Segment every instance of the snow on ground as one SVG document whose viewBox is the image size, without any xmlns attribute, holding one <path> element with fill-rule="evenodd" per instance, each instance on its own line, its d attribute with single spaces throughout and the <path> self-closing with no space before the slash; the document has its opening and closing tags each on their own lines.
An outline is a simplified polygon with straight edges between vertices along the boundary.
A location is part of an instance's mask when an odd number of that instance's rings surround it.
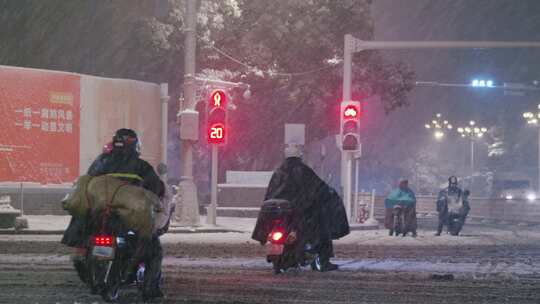
<svg viewBox="0 0 540 304">
<path fill-rule="evenodd" d="M 335 242 L 338 247 L 340 244 L 394 246 L 456 246 L 477 245 L 540 244 L 540 230 L 516 226 L 509 226 L 502 228 L 489 227 L 469 224 L 465 226 L 461 236 L 456 237 L 446 234 L 436 237 L 433 230 L 420 229 L 416 238 L 410 236 L 404 237 L 388 236 L 387 230 L 383 229 L 375 230 L 353 231 L 347 236 Z M 161 237 L 163 243 L 167 244 L 182 243 L 212 243 L 216 244 L 223 243 L 236 243 L 259 244 L 251 239 L 251 232 L 255 224 L 255 218 L 240 218 L 218 217 L 217 222 L 220 228 L 244 232 L 243 233 L 233 232 L 210 233 L 203 230 L 214 227 L 206 224 L 206 218 L 201 216 L 201 227 L 193 227 L 198 233 L 169 233 Z M 29 222 L 29 230 L 44 231 L 61 231 L 69 224 L 70 216 L 61 216 L 45 215 L 43 216 L 25 216 Z M 60 241 L 61 235 L 0 235 L 0 241 Z M 178 229 L 172 226 L 171 230 Z"/>
<path fill-rule="evenodd" d="M 435 230 L 419 230 L 416 238 L 409 236 L 404 237 L 400 236 L 389 236 L 388 231 L 384 229 L 363 231 L 354 231 L 349 235 L 335 242 L 335 244 L 385 245 L 410 246 L 430 246 L 434 245 L 445 246 L 486 245 L 521 244 L 537 243 L 540 242 L 540 231 L 536 230 L 520 229 L 501 229 L 489 227 L 475 226 L 470 225 L 464 229 L 460 236 L 454 236 L 444 233 L 438 237 L 434 235 Z"/>
<path fill-rule="evenodd" d="M 333 263 L 340 265 L 340 271 L 395 272 L 418 273 L 431 274 L 435 273 L 452 274 L 463 277 L 484 278 L 491 276 L 507 277 L 518 276 L 540 276 L 540 265 L 524 263 L 500 263 L 466 262 L 452 263 L 444 262 L 417 261 L 394 259 L 333 259 Z M 268 269 L 272 267 L 262 258 L 179 258 L 166 256 L 163 261 L 163 266 L 207 268 L 219 268 Z M 18 255 L 0 254 L 0 265 L 15 267 L 49 267 L 53 265 L 70 265 L 70 257 L 63 255 L 44 255 L 24 254 Z M 304 271 L 310 268 L 304 266 Z"/>
</svg>

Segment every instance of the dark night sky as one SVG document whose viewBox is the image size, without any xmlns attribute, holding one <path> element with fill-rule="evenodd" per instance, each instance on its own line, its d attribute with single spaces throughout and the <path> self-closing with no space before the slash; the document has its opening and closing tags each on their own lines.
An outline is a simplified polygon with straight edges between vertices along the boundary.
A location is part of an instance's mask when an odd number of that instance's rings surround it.
<svg viewBox="0 0 540 304">
<path fill-rule="evenodd" d="M 515 163 L 516 168 L 536 177 L 535 171 L 538 145 L 534 131 L 526 127 L 521 115 L 524 110 L 534 109 L 540 98 L 539 94 L 520 97 L 506 96 L 500 91 L 481 91 L 474 89 L 416 88 L 410 96 L 411 106 L 384 117 L 381 112 L 377 117 L 378 125 L 377 136 L 363 136 L 379 157 L 390 163 L 394 163 L 416 151 L 420 147 L 427 145 L 432 149 L 446 151 L 439 154 L 442 162 L 451 162 L 464 167 L 468 158 L 468 150 L 463 147 L 466 143 L 458 138 L 448 138 L 443 142 L 436 144 L 422 126 L 437 112 L 442 112 L 455 124 L 462 124 L 471 119 L 477 120 L 487 127 L 500 126 L 506 130 L 505 140 L 510 147 L 514 147 L 505 161 Z M 410 0 L 406 1 L 386 0 L 374 0 L 372 9 L 375 23 L 375 39 L 392 41 L 403 40 L 473 40 L 540 41 L 540 1 L 530 0 L 515 1 L 509 0 L 477 0 L 473 1 L 459 0 Z M 383 51 L 387 58 L 409 63 L 417 74 L 417 80 L 457 83 L 468 83 L 475 77 L 489 77 L 497 82 L 520 82 L 527 83 L 540 78 L 540 49 L 514 49 L 510 50 L 421 50 Z M 479 166 L 488 166 L 487 146 L 479 147 Z M 456 167 L 457 173 L 463 170 Z"/>
</svg>

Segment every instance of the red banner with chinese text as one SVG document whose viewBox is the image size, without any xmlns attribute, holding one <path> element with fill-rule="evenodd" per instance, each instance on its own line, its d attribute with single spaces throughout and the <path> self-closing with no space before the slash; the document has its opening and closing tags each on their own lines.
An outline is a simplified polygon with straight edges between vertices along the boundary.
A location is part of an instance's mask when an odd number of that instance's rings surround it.
<svg viewBox="0 0 540 304">
<path fill-rule="evenodd" d="M 37 182 L 45 184 L 71 182 L 79 176 L 79 134 L 80 76 L 75 74 L 9 67 L 0 67 L 0 182 Z"/>
</svg>

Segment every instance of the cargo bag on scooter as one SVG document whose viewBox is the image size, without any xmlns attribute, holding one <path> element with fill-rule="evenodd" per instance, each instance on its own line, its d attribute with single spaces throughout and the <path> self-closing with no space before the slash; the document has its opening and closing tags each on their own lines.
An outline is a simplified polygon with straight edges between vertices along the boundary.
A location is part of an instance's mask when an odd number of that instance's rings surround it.
<svg viewBox="0 0 540 304">
<path fill-rule="evenodd" d="M 84 218 L 89 214 L 95 214 L 109 208 L 113 212 L 117 213 L 122 221 L 127 227 L 136 231 L 143 238 L 151 238 L 154 224 L 154 208 L 159 208 L 159 199 L 155 194 L 140 187 L 132 185 L 114 177 L 104 175 L 95 177 L 84 175 L 79 178 L 75 184 L 71 192 L 62 202 L 63 208 L 69 212 L 72 216 Z"/>
</svg>

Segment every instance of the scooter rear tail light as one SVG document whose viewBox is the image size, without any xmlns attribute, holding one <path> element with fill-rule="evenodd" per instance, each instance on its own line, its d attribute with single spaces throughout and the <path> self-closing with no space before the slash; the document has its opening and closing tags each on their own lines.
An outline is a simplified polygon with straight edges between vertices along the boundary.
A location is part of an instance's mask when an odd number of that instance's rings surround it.
<svg viewBox="0 0 540 304">
<path fill-rule="evenodd" d="M 286 235 L 284 231 L 280 230 L 273 230 L 269 235 L 269 237 L 268 238 L 271 243 L 278 244 L 283 244 L 285 243 Z"/>
<path fill-rule="evenodd" d="M 97 235 L 92 237 L 93 239 L 93 244 L 96 246 L 104 246 L 111 247 L 113 244 L 113 240 L 112 236 L 104 235 Z"/>
<path fill-rule="evenodd" d="M 283 233 L 278 231 L 274 232 L 273 232 L 271 237 L 273 241 L 277 242 L 283 239 Z"/>
</svg>

